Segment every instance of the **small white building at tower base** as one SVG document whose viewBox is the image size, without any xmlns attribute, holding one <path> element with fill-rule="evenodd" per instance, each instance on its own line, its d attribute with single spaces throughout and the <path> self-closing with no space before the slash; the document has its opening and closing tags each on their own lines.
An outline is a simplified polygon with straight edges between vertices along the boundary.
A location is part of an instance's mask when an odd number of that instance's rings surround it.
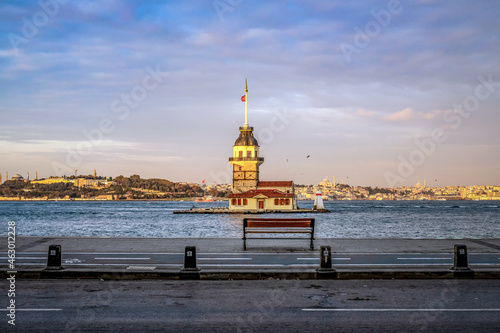
<svg viewBox="0 0 500 333">
<path fill-rule="evenodd" d="M 287 211 L 297 209 L 296 199 L 295 198 L 293 181 L 259 181 L 256 188 L 240 193 L 233 193 L 229 194 L 229 209 L 239 211 Z"/>
</svg>

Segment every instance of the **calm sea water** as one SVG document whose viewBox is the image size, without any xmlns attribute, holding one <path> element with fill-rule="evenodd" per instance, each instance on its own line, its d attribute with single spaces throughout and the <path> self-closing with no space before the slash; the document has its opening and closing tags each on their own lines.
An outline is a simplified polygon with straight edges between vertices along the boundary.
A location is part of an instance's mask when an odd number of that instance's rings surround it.
<svg viewBox="0 0 500 333">
<path fill-rule="evenodd" d="M 6 235 L 8 221 L 15 221 L 17 235 L 43 236 L 161 237 L 242 237 L 242 219 L 249 215 L 221 214 L 173 214 L 174 210 L 190 209 L 192 207 L 209 207 L 216 206 L 227 207 L 227 202 L 199 203 L 194 202 L 140 201 L 113 202 L 109 201 L 62 201 L 57 202 L 0 202 L 0 224 Z M 332 210 L 331 214 L 302 214 L 298 215 L 282 214 L 270 214 L 269 217 L 316 217 L 316 236 L 334 238 L 363 238 L 368 237 L 387 238 L 391 237 L 412 238 L 500 238 L 500 201 L 325 201 L 325 208 Z M 313 201 L 300 201 L 298 205 L 302 208 L 312 208 Z"/>
</svg>

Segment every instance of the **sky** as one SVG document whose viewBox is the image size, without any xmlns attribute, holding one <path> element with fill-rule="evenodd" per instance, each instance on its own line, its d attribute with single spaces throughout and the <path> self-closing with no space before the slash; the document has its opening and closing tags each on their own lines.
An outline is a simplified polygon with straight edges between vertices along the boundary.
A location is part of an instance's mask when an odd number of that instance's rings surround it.
<svg viewBox="0 0 500 333">
<path fill-rule="evenodd" d="M 37 1 L 0 1 L 0 172 L 5 182 L 5 173 L 43 177 L 93 173 L 109 177 L 138 174 L 145 178 L 163 178 L 173 181 L 231 183 L 231 165 L 227 162 L 245 119 L 244 83 L 248 79 L 248 119 L 266 162 L 260 166 L 260 180 L 292 180 L 297 184 L 316 184 L 326 178 L 355 186 L 411 186 L 420 181 L 428 186 L 500 184 L 500 26 L 498 1 L 435 1 L 429 0 L 351 1 L 267 1 L 251 0 L 163 1 L 91 1 L 45 0 Z"/>
</svg>

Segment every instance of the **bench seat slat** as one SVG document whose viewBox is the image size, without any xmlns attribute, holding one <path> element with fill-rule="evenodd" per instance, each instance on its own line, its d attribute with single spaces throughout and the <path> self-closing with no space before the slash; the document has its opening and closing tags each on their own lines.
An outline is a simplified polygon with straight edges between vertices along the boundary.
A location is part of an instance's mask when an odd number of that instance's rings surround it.
<svg viewBox="0 0 500 333">
<path fill-rule="evenodd" d="M 249 228 L 247 227 L 245 231 L 247 233 L 311 233 L 313 232 L 312 228 L 275 228 L 262 228 L 264 229 L 258 228 Z"/>
<path fill-rule="evenodd" d="M 311 222 L 312 219 L 308 218 L 298 218 L 294 219 L 288 218 L 263 218 L 246 218 L 247 222 L 275 222 L 273 221 L 280 222 Z"/>
<path fill-rule="evenodd" d="M 311 226 L 311 222 L 260 222 L 248 221 L 247 223 L 247 227 L 266 228 L 276 228 L 280 227 L 284 228 L 291 227 L 301 227 L 310 228 Z"/>
</svg>

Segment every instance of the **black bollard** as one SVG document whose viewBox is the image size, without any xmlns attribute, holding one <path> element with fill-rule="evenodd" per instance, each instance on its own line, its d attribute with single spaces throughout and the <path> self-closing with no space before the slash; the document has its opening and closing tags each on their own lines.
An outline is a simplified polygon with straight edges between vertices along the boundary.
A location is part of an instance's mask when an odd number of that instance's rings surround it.
<svg viewBox="0 0 500 333">
<path fill-rule="evenodd" d="M 184 270 L 200 270 L 197 268 L 196 257 L 196 247 L 194 246 L 187 246 L 185 249 L 184 266 Z"/>
<path fill-rule="evenodd" d="M 48 258 L 46 270 L 59 270 L 63 269 L 63 268 L 61 264 L 61 246 L 59 245 L 50 245 L 49 247 L 48 254 Z"/>
<path fill-rule="evenodd" d="M 469 270 L 468 264 L 467 247 L 466 245 L 460 244 L 456 244 L 454 247 L 454 265 L 452 269 L 455 270 Z"/>
<path fill-rule="evenodd" d="M 467 246 L 462 244 L 456 244 L 454 247 L 454 266 L 451 268 L 454 272 L 454 277 L 459 278 L 469 278 L 474 276 L 474 272 L 468 267 L 468 263 Z"/>
<path fill-rule="evenodd" d="M 317 271 L 317 277 L 320 278 L 326 278 L 330 279 L 332 278 L 336 278 L 336 272 L 332 267 L 332 260 L 331 247 L 329 246 L 320 246 L 320 267 Z"/>
<path fill-rule="evenodd" d="M 332 264 L 331 257 L 332 259 L 331 252 L 331 247 L 329 246 L 321 246 L 320 249 L 320 257 L 321 261 L 320 266 L 320 270 L 331 270 L 332 268 Z"/>
<path fill-rule="evenodd" d="M 185 249 L 184 264 L 184 268 L 181 270 L 180 275 L 180 279 L 200 279 L 200 271 L 197 267 L 196 258 L 196 247 L 194 246 L 186 246 Z"/>
</svg>

